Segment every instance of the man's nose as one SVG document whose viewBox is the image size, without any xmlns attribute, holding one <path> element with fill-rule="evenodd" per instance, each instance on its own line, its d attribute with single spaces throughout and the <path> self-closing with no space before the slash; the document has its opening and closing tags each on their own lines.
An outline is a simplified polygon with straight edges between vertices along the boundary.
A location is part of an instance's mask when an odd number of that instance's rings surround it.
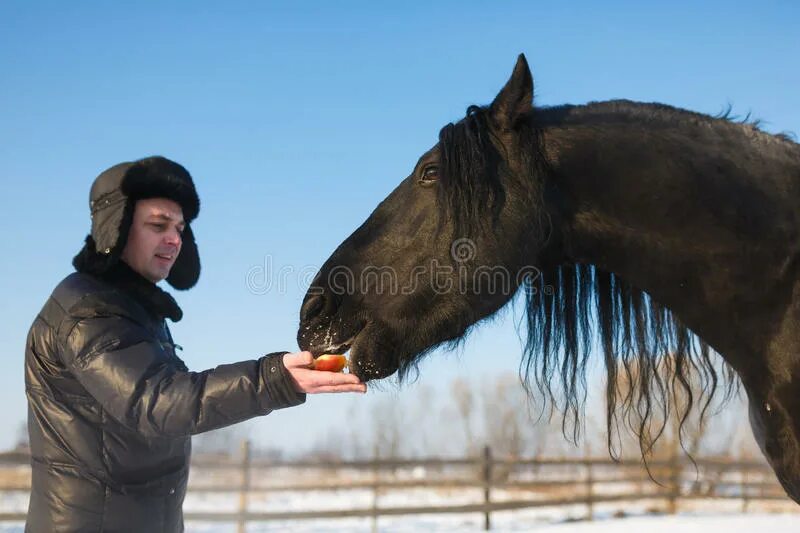
<svg viewBox="0 0 800 533">
<path fill-rule="evenodd" d="M 176 246 L 180 246 L 182 241 L 180 233 L 176 230 L 167 232 L 165 239 L 165 243 L 171 245 Z"/>
</svg>

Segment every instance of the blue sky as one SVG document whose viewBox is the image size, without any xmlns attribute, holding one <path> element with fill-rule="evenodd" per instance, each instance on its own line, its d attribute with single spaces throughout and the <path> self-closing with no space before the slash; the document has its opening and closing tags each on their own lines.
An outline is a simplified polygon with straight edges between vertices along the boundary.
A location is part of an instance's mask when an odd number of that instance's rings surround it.
<svg viewBox="0 0 800 533">
<path fill-rule="evenodd" d="M 311 273 L 413 167 L 419 155 L 434 143 L 441 125 L 461 117 L 469 103 L 488 104 L 510 74 L 517 54 L 524 51 L 533 71 L 537 105 L 621 98 L 661 102 L 715 115 L 731 103 L 736 113 L 762 118 L 766 131 L 800 131 L 800 8 L 795 2 L 753 2 L 743 8 L 727 2 L 671 2 L 655 9 L 638 2 L 412 2 L 378 7 L 372 2 L 230 2 L 224 7 L 210 3 L 1 2 L 0 13 L 0 242 L 6 258 L 0 282 L 0 352 L 3 356 L 0 372 L 0 449 L 12 445 L 26 412 L 23 377 L 23 353 L 26 330 L 55 284 L 70 271 L 70 263 L 89 228 L 88 189 L 96 174 L 115 163 L 158 153 L 179 161 L 194 175 L 203 203 L 195 228 L 204 265 L 199 287 L 176 295 L 186 317 L 172 328 L 190 367 L 197 370 L 278 350 L 294 350 L 300 303 Z M 477 331 L 459 354 L 435 354 L 423 367 L 419 383 L 445 393 L 451 378 L 462 375 L 476 381 L 517 367 L 520 349 L 510 313 Z M 366 397 L 313 397 L 303 406 L 248 423 L 247 430 L 264 444 L 296 450 L 342 420 L 343 411 L 391 397 L 412 398 L 415 386 L 400 390 L 371 391 Z M 267 264 L 288 273 L 285 289 L 248 290 L 248 271 Z"/>
</svg>

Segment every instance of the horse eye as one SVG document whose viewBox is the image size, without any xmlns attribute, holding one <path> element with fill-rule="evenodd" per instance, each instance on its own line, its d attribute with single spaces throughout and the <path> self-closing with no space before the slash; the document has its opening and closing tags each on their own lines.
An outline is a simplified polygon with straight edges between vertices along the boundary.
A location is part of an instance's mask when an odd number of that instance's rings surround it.
<svg viewBox="0 0 800 533">
<path fill-rule="evenodd" d="M 434 182 L 438 179 L 438 167 L 434 165 L 430 165 L 424 168 L 420 181 L 423 184 L 430 184 Z"/>
</svg>

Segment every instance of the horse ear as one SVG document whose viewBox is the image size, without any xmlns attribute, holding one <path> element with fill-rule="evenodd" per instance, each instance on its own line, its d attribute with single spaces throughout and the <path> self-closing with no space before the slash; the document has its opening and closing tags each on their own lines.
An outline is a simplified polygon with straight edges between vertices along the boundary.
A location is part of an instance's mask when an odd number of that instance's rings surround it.
<svg viewBox="0 0 800 533">
<path fill-rule="evenodd" d="M 497 125 L 503 129 L 512 129 L 520 116 L 532 110 L 533 92 L 533 82 L 530 70 L 524 54 L 519 54 L 513 73 L 508 81 L 498 94 L 490 106 L 490 112 Z"/>
</svg>

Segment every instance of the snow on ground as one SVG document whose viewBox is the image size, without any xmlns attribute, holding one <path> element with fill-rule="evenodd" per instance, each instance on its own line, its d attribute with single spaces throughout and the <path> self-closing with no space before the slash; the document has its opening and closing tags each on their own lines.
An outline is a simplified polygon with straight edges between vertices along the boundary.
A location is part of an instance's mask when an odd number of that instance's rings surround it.
<svg viewBox="0 0 800 533">
<path fill-rule="evenodd" d="M 525 520 L 515 520 L 514 516 L 493 517 L 493 532 L 502 533 L 533 531 L 544 533 L 706 533 L 713 531 L 758 533 L 795 533 L 800 530 L 800 514 L 771 515 L 757 514 L 735 515 L 654 515 L 626 518 L 610 518 L 589 522 L 575 522 L 551 524 Z M 484 530 L 482 519 L 479 515 L 445 516 L 430 516 L 381 518 L 378 523 L 378 531 L 382 533 L 430 533 L 437 532 L 476 533 Z M 278 522 L 260 525 L 253 524 L 247 529 L 249 533 L 285 532 L 308 533 L 330 533 L 339 532 L 366 533 L 372 531 L 370 521 L 363 519 L 337 519 L 339 520 Z M 187 533 L 234 533 L 236 529 L 234 525 L 187 524 Z"/>
<path fill-rule="evenodd" d="M 653 515 L 624 518 L 605 517 L 592 522 L 571 522 L 555 524 L 521 516 L 517 511 L 496 513 L 492 518 L 492 531 L 496 533 L 515 533 L 529 531 L 549 533 L 707 533 L 714 531 L 753 533 L 795 533 L 800 530 L 800 514 L 755 514 L 707 515 Z M 384 533 L 435 533 L 439 532 L 472 533 L 483 531 L 482 516 L 475 514 L 454 516 L 432 515 L 401 517 L 384 517 L 379 520 L 377 531 Z M 284 532 L 303 533 L 366 533 L 372 531 L 371 521 L 367 519 L 338 519 L 332 520 L 277 521 L 266 524 L 251 524 L 246 530 L 250 533 Z M 187 522 L 186 533 L 233 533 L 237 530 L 235 524 L 206 524 Z M 0 525 L 0 533 L 23 533 L 23 523 Z"/>
<path fill-rule="evenodd" d="M 737 515 L 715 516 L 655 516 L 607 520 L 588 523 L 559 524 L 536 529 L 544 533 L 640 533 L 644 531 L 648 533 L 707 533 L 715 531 L 730 533 L 742 532 L 785 533 L 800 531 L 800 515 L 794 514 L 783 515 Z"/>
<path fill-rule="evenodd" d="M 670 532 L 705 533 L 712 531 L 774 533 L 800 532 L 800 509 L 791 501 L 751 501 L 748 505 L 749 514 L 742 514 L 743 502 L 735 499 L 688 499 L 680 501 L 680 514 L 676 516 L 664 515 L 666 501 L 659 499 L 596 504 L 594 510 L 595 522 L 586 521 L 588 509 L 585 505 L 534 508 L 493 512 L 491 516 L 492 531 L 503 533 L 532 531 L 550 533 L 662 533 Z M 249 524 L 248 533 L 296 532 L 301 533 L 372 533 L 429 533 L 450 532 L 473 533 L 483 531 L 483 515 L 479 513 L 438 514 L 379 517 L 375 531 L 370 518 L 354 518 L 275 521 Z M 370 490 L 341 490 L 337 491 L 288 491 L 250 494 L 248 507 L 252 511 L 301 511 L 309 508 L 324 509 L 370 508 L 374 496 Z M 380 507 L 428 506 L 476 503 L 482 501 L 482 491 L 467 489 L 415 489 L 381 491 L 377 502 Z M 183 508 L 186 513 L 207 511 L 234 512 L 238 505 L 238 494 L 208 493 L 189 491 Z M 186 533 L 234 533 L 238 530 L 234 523 L 206 523 L 187 520 Z M 9 492 L 0 496 L 0 512 L 24 512 L 27 508 L 28 494 L 23 492 Z M 493 501 L 518 499 L 524 494 L 497 489 L 492 494 Z M 20 523 L 0 523 L 0 533 L 23 533 L 24 525 Z"/>
</svg>

